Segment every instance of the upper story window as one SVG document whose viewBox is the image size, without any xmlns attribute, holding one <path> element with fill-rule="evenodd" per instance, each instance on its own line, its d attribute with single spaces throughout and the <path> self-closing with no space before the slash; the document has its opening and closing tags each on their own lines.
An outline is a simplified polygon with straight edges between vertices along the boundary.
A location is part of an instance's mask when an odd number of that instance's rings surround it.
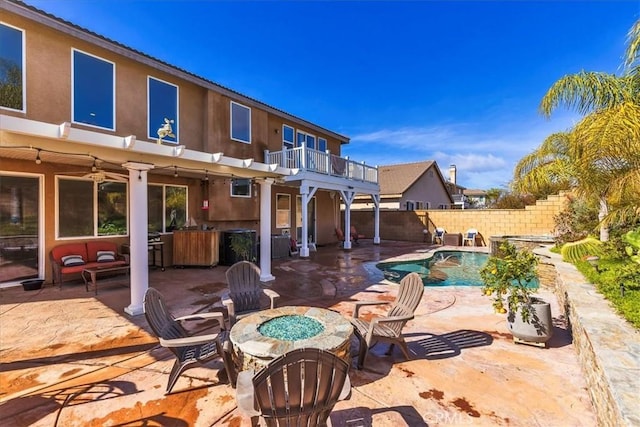
<svg viewBox="0 0 640 427">
<path fill-rule="evenodd" d="M 232 179 L 231 184 L 231 197 L 242 197 L 251 198 L 251 179 Z"/>
<path fill-rule="evenodd" d="M 294 128 L 290 126 L 283 124 L 282 135 L 283 133 L 283 147 L 286 149 L 291 149 L 293 148 L 295 143 L 294 138 Z"/>
<path fill-rule="evenodd" d="M 316 140 L 315 136 L 311 135 L 307 135 L 306 142 L 307 148 L 316 149 Z"/>
<path fill-rule="evenodd" d="M 0 107 L 24 112 L 26 108 L 25 96 L 26 92 L 24 87 L 25 81 L 25 60 L 24 31 L 0 22 Z"/>
<path fill-rule="evenodd" d="M 324 138 L 319 137 L 318 140 L 318 146 L 317 148 L 319 151 L 326 152 L 327 148 L 327 140 Z"/>
<path fill-rule="evenodd" d="M 316 138 L 314 135 L 308 134 L 302 131 L 297 131 L 297 137 L 296 146 L 301 146 L 306 145 L 308 149 L 309 148 L 316 149 Z"/>
<path fill-rule="evenodd" d="M 234 140 L 247 143 L 251 143 L 251 110 L 250 108 L 232 101 L 231 104 L 231 139 Z"/>
<path fill-rule="evenodd" d="M 72 119 L 73 123 L 79 123 L 111 130 L 115 130 L 115 67 L 114 63 L 72 48 Z"/>
<path fill-rule="evenodd" d="M 162 136 L 162 141 L 177 143 L 179 140 L 179 91 L 178 86 L 169 83 L 149 76 L 147 81 L 148 87 L 147 93 L 148 101 L 148 138 L 154 140 Z M 158 133 L 159 129 L 163 129 L 165 132 Z"/>
</svg>

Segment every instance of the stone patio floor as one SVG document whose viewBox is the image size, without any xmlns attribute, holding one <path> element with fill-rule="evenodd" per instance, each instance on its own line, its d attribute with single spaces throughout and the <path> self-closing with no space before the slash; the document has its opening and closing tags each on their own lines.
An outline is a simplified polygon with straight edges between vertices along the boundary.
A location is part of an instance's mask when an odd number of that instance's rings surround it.
<svg viewBox="0 0 640 427">
<path fill-rule="evenodd" d="M 83 282 L 65 283 L 61 290 L 48 284 L 39 291 L 25 291 L 20 287 L 0 290 L 0 426 L 249 426 L 250 420 L 237 411 L 234 389 L 229 385 L 220 361 L 187 370 L 180 378 L 171 394 L 163 394 L 174 356 L 159 346 L 142 316 L 130 317 L 122 311 L 129 303 L 128 279 L 123 276 L 99 281 L 99 294 L 85 291 Z M 339 402 L 330 416 L 333 426 L 596 426 L 596 417 L 566 324 L 551 290 L 542 288 L 539 293 L 552 304 L 555 332 L 546 349 L 514 344 L 505 324 L 505 316 L 493 312 L 490 298 L 481 295 L 478 288 L 450 287 L 428 287 L 414 319 L 403 330 L 414 358 L 405 361 L 399 348 L 389 357 L 383 344 L 373 348 L 363 371 L 356 370 L 354 356 L 350 377 L 353 388 L 349 399 Z M 273 261 L 272 273 L 277 277 L 269 286 L 281 294 L 280 305 L 305 305 L 331 308 L 350 318 L 355 300 L 393 300 L 397 286 L 384 281 L 375 263 L 392 257 L 421 254 L 429 247 L 421 243 L 385 242 L 378 246 L 366 241 L 347 252 L 333 245 L 319 248 L 308 259 L 290 258 Z M 224 266 L 212 268 L 172 268 L 150 271 L 150 285 L 162 291 L 175 316 L 220 309 L 220 295 L 225 287 Z M 358 343 L 352 338 L 352 353 L 355 357 Z M 381 309 L 374 309 L 372 314 L 385 312 Z"/>
</svg>

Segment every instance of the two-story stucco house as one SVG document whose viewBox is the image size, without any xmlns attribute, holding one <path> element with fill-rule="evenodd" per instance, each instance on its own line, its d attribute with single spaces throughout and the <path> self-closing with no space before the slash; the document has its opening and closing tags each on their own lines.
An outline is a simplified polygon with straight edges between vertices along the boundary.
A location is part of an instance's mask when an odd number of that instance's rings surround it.
<svg viewBox="0 0 640 427">
<path fill-rule="evenodd" d="M 16 0 L 0 0 L 0 286 L 14 285 L 27 278 L 51 278 L 48 253 L 62 242 L 108 239 L 130 248 L 132 301 L 127 313 L 140 314 L 143 294 L 148 284 L 148 233 L 157 233 L 165 244 L 164 263 L 171 266 L 173 231 L 187 227 L 212 230 L 244 229 L 255 230 L 259 243 L 259 262 L 263 281 L 271 279 L 271 236 L 287 234 L 299 238 L 301 257 L 309 256 L 310 241 L 319 244 L 335 242 L 334 230 L 337 224 L 341 200 L 349 202 L 359 193 L 379 203 L 377 168 L 340 157 L 341 146 L 350 142 L 347 137 L 239 93 L 58 18 Z"/>
</svg>

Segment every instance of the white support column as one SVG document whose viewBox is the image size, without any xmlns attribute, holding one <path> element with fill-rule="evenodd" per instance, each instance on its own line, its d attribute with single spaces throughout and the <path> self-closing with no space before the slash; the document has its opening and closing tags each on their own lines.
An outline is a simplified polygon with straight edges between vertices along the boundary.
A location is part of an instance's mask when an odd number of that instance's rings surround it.
<svg viewBox="0 0 640 427">
<path fill-rule="evenodd" d="M 301 234 L 301 238 L 300 257 L 309 257 L 308 236 L 308 200 L 309 188 L 305 183 L 300 187 L 301 201 L 302 229 Z"/>
<path fill-rule="evenodd" d="M 271 208 L 271 187 L 275 180 L 268 178 L 258 181 L 260 185 L 260 268 L 261 272 L 260 279 L 263 282 L 271 281 L 275 279 L 271 272 L 271 219 L 272 215 Z"/>
<path fill-rule="evenodd" d="M 308 221 L 308 206 L 309 202 L 312 198 L 317 190 L 317 187 L 309 187 L 304 181 L 300 188 L 301 199 L 302 231 L 302 238 L 300 250 L 300 257 L 309 257 L 309 243 L 308 236 L 309 238 Z"/>
<path fill-rule="evenodd" d="M 152 169 L 154 165 L 129 162 L 121 165 L 129 170 L 129 202 L 130 268 L 130 305 L 123 310 L 131 316 L 143 314 L 143 304 L 145 292 L 148 288 L 148 276 L 149 272 L 148 259 L 148 214 L 147 191 L 147 180 L 148 170 Z"/>
<path fill-rule="evenodd" d="M 371 195 L 374 205 L 374 235 L 373 244 L 380 244 L 379 226 L 380 218 L 380 194 L 373 194 Z"/>
<path fill-rule="evenodd" d="M 345 221 L 344 234 L 345 238 L 344 245 L 344 249 L 351 249 L 350 211 L 350 207 L 355 197 L 355 191 L 340 191 L 345 204 Z"/>
</svg>

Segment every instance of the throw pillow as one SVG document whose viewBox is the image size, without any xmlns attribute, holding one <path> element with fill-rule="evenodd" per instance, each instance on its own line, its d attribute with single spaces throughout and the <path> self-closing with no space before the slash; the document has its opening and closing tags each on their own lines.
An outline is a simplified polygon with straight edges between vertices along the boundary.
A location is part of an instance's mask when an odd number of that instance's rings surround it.
<svg viewBox="0 0 640 427">
<path fill-rule="evenodd" d="M 81 255 L 67 255 L 69 256 L 65 256 L 61 257 L 61 260 L 64 266 L 71 266 L 84 265 L 85 263 Z"/>
<path fill-rule="evenodd" d="M 100 262 L 111 262 L 115 261 L 115 252 L 111 251 L 97 251 L 97 261 Z"/>
</svg>

